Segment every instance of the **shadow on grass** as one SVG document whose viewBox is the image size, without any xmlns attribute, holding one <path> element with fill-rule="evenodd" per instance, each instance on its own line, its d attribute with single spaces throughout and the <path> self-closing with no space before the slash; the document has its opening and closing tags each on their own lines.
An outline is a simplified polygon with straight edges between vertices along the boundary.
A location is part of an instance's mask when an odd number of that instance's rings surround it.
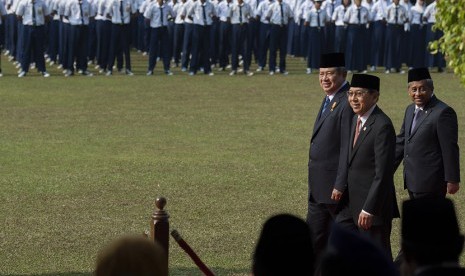
<svg viewBox="0 0 465 276">
<path fill-rule="evenodd" d="M 169 275 L 172 276 L 203 276 L 202 272 L 196 267 L 174 267 L 170 268 Z M 92 272 L 61 272 L 59 273 L 49 273 L 27 274 L 0 274 L 0 276 L 93 276 Z M 234 269 L 214 268 L 210 269 L 218 276 L 248 276 L 251 272 L 247 269 Z"/>
</svg>

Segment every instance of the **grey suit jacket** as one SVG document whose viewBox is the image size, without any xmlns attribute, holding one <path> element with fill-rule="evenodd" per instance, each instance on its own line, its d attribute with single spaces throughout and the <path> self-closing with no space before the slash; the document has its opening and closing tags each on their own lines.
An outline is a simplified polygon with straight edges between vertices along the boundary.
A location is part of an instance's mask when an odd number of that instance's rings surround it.
<svg viewBox="0 0 465 276">
<path fill-rule="evenodd" d="M 406 110 L 403 123 L 399 134 L 396 140 L 396 168 L 403 159 L 404 168 L 404 188 L 416 193 L 422 193 L 445 194 L 446 186 L 446 182 L 460 182 L 460 169 L 458 139 L 458 130 L 457 117 L 455 111 L 446 104 L 438 99 L 433 95 L 430 101 L 424 108 L 424 114 L 420 119 L 412 133 L 410 131 L 414 115 L 415 108 L 414 104 L 409 105 Z"/>
<path fill-rule="evenodd" d="M 399 217 L 399 212 L 396 199 L 393 177 L 394 172 L 395 136 L 395 132 L 391 121 L 388 116 L 384 114 L 380 108 L 376 107 L 363 126 L 355 145 L 352 149 L 357 116 L 354 116 L 349 149 L 348 170 L 348 200 L 349 209 L 353 219 L 356 223 L 362 209 L 374 216 L 373 225 L 382 225 L 390 221 L 395 217 Z"/>
<path fill-rule="evenodd" d="M 316 119 L 310 141 L 308 172 L 309 198 L 312 197 L 317 203 L 336 204 L 336 201 L 331 200 L 331 195 L 333 188 L 344 191 L 347 185 L 347 164 L 346 164 L 348 147 L 347 147 L 350 135 L 351 120 L 353 116 L 353 112 L 348 103 L 346 92 L 350 89 L 348 83 L 337 92 L 325 111 L 322 114 L 322 107 L 321 107 Z"/>
</svg>

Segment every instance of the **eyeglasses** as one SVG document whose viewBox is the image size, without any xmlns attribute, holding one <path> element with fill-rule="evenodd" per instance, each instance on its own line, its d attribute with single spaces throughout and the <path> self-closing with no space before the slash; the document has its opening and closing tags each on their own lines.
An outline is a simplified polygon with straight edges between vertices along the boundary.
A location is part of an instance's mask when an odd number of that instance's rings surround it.
<svg viewBox="0 0 465 276">
<path fill-rule="evenodd" d="M 415 87 L 411 87 L 409 90 L 409 93 L 415 94 L 416 93 L 421 94 L 421 95 L 425 94 L 430 90 L 424 87 L 418 87 L 420 88 Z"/>
<path fill-rule="evenodd" d="M 358 91 L 354 92 L 352 91 L 348 91 L 347 94 L 348 97 L 354 97 L 354 96 L 358 98 L 361 98 L 369 92 L 367 91 Z"/>
</svg>

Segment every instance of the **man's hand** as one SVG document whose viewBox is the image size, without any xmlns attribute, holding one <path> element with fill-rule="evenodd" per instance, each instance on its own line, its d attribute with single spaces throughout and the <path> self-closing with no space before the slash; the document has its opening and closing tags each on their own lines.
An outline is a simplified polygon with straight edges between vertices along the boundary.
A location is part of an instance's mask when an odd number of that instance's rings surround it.
<svg viewBox="0 0 465 276">
<path fill-rule="evenodd" d="M 340 200 L 342 196 L 342 192 L 338 191 L 337 189 L 333 189 L 331 197 L 332 200 L 338 201 Z"/>
<path fill-rule="evenodd" d="M 449 182 L 447 182 L 447 193 L 452 194 L 454 194 L 458 192 L 459 188 L 460 188 L 459 183 Z"/>
<path fill-rule="evenodd" d="M 372 226 L 373 220 L 373 215 L 371 215 L 367 213 L 362 210 L 360 213 L 358 221 L 358 226 L 363 229 L 366 230 L 367 230 Z"/>
</svg>

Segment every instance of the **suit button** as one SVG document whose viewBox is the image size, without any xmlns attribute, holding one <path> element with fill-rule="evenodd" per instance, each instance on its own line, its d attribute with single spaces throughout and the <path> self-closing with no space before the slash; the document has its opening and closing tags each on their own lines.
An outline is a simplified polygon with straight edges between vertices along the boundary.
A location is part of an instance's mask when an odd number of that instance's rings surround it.
<svg viewBox="0 0 465 276">
<path fill-rule="evenodd" d="M 310 162 L 312 162 L 311 158 L 309 161 Z"/>
<path fill-rule="evenodd" d="M 406 158 L 410 157 L 409 156 L 408 153 L 405 157 Z"/>
</svg>

